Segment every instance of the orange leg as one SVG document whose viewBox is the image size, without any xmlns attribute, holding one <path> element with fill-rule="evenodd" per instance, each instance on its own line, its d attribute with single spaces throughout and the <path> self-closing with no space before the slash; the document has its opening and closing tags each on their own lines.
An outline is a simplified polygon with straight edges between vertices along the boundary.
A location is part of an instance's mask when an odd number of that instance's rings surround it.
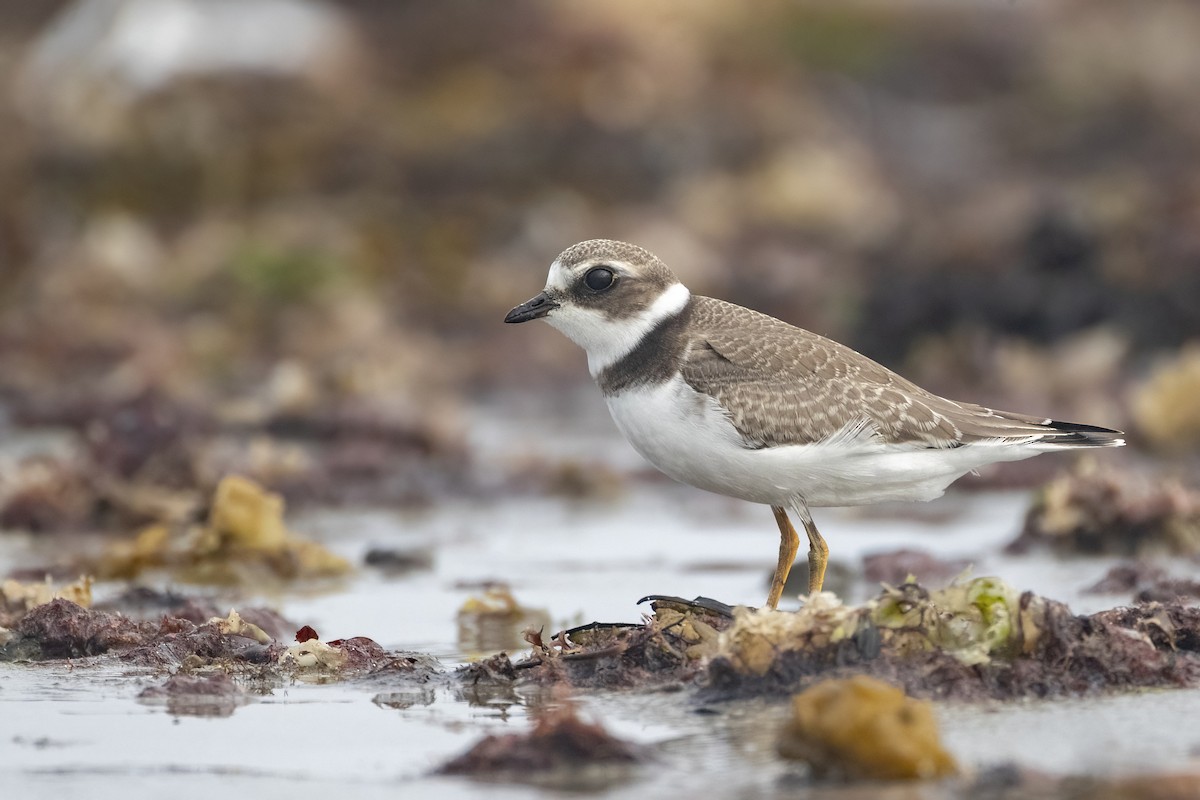
<svg viewBox="0 0 1200 800">
<path fill-rule="evenodd" d="M 783 507 L 771 506 L 781 535 L 781 539 L 777 564 L 772 580 L 766 605 L 775 610 L 799 548 L 799 537 L 791 523 Z"/>
<path fill-rule="evenodd" d="M 809 568 L 809 595 L 822 591 L 824 578 L 828 561 L 829 547 L 816 528 L 815 524 L 805 509 L 801 517 L 810 545 L 808 554 Z"/>
<path fill-rule="evenodd" d="M 766 605 L 772 609 L 776 608 L 799 548 L 799 537 L 783 507 L 771 506 L 781 535 L 781 539 L 777 564 L 771 583 Z M 818 531 L 805 507 L 798 511 L 809 542 L 809 595 L 822 591 L 828 559 L 828 545 Z"/>
</svg>

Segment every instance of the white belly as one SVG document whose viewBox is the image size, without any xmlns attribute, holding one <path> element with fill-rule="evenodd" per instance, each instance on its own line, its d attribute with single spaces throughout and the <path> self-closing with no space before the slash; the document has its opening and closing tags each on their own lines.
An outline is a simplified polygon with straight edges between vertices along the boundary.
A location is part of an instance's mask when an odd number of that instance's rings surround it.
<svg viewBox="0 0 1200 800">
<path fill-rule="evenodd" d="M 816 507 L 861 505 L 893 500 L 929 500 L 940 496 L 954 479 L 985 464 L 1027 458 L 1039 451 L 1018 446 L 981 444 L 949 449 L 931 449 L 882 444 L 869 433 L 845 431 L 820 443 L 748 449 L 720 406 L 710 397 L 696 392 L 678 376 L 665 384 L 631 390 L 607 400 L 613 419 L 630 444 L 653 465 L 676 480 L 720 494 L 771 505 L 788 506 L 798 501 Z"/>
</svg>

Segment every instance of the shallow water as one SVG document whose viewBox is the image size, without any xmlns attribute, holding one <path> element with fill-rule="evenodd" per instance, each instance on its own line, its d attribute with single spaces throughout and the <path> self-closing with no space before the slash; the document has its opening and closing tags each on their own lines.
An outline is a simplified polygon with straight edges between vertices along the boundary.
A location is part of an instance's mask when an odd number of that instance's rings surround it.
<svg viewBox="0 0 1200 800">
<path fill-rule="evenodd" d="M 407 708 L 373 703 L 375 694 L 395 687 L 296 684 L 277 689 L 222 718 L 173 717 L 162 707 L 139 704 L 136 694 L 162 677 L 87 662 L 0 666 L 0 749 L 8 787 L 29 790 L 36 796 L 85 791 L 89 796 L 178 794 L 182 779 L 188 795 L 233 790 L 269 797 L 341 788 L 361 797 L 410 792 L 451 797 L 535 797 L 547 790 L 428 776 L 432 769 L 488 732 L 521 729 L 530 723 L 520 699 L 473 707 L 444 689 L 415 694 Z M 449 667 L 463 659 L 454 640 L 456 610 L 480 580 L 504 579 L 524 604 L 548 609 L 557 627 L 593 620 L 634 621 L 642 610 L 634 602 L 645 593 L 708 595 L 733 603 L 761 602 L 775 546 L 774 528 L 766 511 L 664 484 L 635 489 L 618 502 L 603 505 L 547 499 L 471 505 L 417 514 L 322 512 L 296 518 L 293 527 L 318 537 L 357 563 L 371 545 L 434 547 L 434 568 L 395 578 L 365 569 L 339 592 L 261 598 L 279 605 L 288 619 L 315 626 L 326 638 L 366 635 L 388 646 L 433 653 Z M 1113 774 L 1191 768 L 1200 742 L 1200 692 L 1188 690 L 1081 700 L 938 707 L 948 746 L 964 764 L 979 768 L 1009 762 L 1057 773 Z M 606 794 L 615 797 L 713 789 L 748 797 L 794 792 L 771 748 L 783 707 L 756 703 L 719 707 L 716 714 L 698 714 L 686 694 L 600 695 L 584 699 L 583 714 L 648 747 L 656 759 Z M 1110 566 L 1107 560 L 1058 561 L 1047 557 L 1005 557 L 996 552 L 1018 527 L 1025 497 L 1010 495 L 958 495 L 942 501 L 938 523 L 830 511 L 819 514 L 836 558 L 853 564 L 865 552 L 907 546 L 973 558 L 977 573 L 996 572 L 1014 583 L 1091 610 L 1113 605 L 1112 599 L 1079 594 Z M 938 796 L 934 786 L 918 796 Z"/>
<path fill-rule="evenodd" d="M 489 732 L 524 730 L 530 723 L 520 694 L 474 706 L 445 689 L 352 684 L 292 684 L 256 697 L 227 717 L 179 717 L 135 699 L 143 687 L 161 683 L 163 676 L 84 660 L 70 663 L 0 665 L 0 760 L 6 796 L 180 797 L 248 794 L 268 798 L 342 790 L 358 798 L 409 796 L 529 798 L 545 796 L 550 790 L 430 776 L 433 769 Z M 637 621 L 643 610 L 635 602 L 646 594 L 707 595 L 732 604 L 758 604 L 764 599 L 778 539 L 769 510 L 656 480 L 637 480 L 615 501 L 584 501 L 531 497 L 450 503 L 425 512 L 328 511 L 289 516 L 290 525 L 359 564 L 372 546 L 433 551 L 433 568 L 394 576 L 367 567 L 336 589 L 245 598 L 241 605 L 272 603 L 295 623 L 312 625 L 327 639 L 362 635 L 391 648 L 429 652 L 449 668 L 467 659 L 455 641 L 457 610 L 484 580 L 503 580 L 524 605 L 549 611 L 554 629 L 594 621 Z M 1076 700 L 937 706 L 947 746 L 967 768 L 979 769 L 1011 762 L 1052 773 L 1124 774 L 1200 768 L 1200 691 L 1188 689 Z M 592 694 L 582 699 L 582 714 L 643 745 L 653 759 L 603 795 L 641 798 L 677 794 L 746 797 L 858 795 L 806 787 L 774 756 L 774 736 L 787 708 L 780 704 L 738 703 L 699 711 L 686 693 Z M 1078 612 L 1094 612 L 1128 599 L 1083 594 L 1116 560 L 1004 556 L 999 550 L 1016 535 L 1028 497 L 1024 494 L 953 494 L 930 505 L 815 512 L 837 563 L 857 568 L 863 554 L 906 547 L 973 561 L 975 574 L 998 574 L 1014 585 L 1067 602 Z M 501 426 L 492 414 L 474 421 L 470 446 L 484 469 L 508 459 L 512 441 L 522 442 L 522 458 L 559 458 L 581 451 L 621 472 L 638 464 L 597 407 L 593 416 L 572 407 L 573 419 L 598 419 L 595 429 L 575 426 L 569 437 L 543 408 L 509 409 Z M 0 536 L 0 567 L 46 562 L 35 540 Z M 866 598 L 878 588 L 860 582 L 842 588 L 847 601 Z M 903 797 L 943 797 L 946 788 L 904 789 Z M 98 585 L 99 598 L 123 587 Z"/>
</svg>

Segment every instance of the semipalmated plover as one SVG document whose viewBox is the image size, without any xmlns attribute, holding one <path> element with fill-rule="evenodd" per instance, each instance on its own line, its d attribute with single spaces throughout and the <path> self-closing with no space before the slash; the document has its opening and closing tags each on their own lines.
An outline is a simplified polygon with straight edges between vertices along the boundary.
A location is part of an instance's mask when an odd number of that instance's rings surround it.
<svg viewBox="0 0 1200 800">
<path fill-rule="evenodd" d="M 717 299 L 693 295 L 658 257 L 637 246 L 610 240 L 589 240 L 568 248 L 552 263 L 544 291 L 508 312 L 504 322 L 517 323 L 543 318 L 586 351 L 590 372 L 600 386 L 617 427 L 641 455 L 671 478 L 706 490 L 771 506 L 782 540 L 766 605 L 776 607 L 800 543 L 786 512 L 790 510 L 801 520 L 809 542 L 809 594 L 821 590 L 829 550 L 812 519 L 809 508 L 863 505 L 886 501 L 925 501 L 941 496 L 953 480 L 982 466 L 1064 449 L 1124 445 L 1120 431 L 995 410 L 934 395 L 846 346 L 761 313 Z"/>
</svg>

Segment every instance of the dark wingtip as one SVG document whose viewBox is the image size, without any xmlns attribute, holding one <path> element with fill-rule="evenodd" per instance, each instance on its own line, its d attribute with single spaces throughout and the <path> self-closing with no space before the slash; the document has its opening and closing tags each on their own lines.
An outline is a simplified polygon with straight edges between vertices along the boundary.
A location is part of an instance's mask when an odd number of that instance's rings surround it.
<svg viewBox="0 0 1200 800">
<path fill-rule="evenodd" d="M 1045 427 L 1052 429 L 1057 432 L 1046 437 L 1056 444 L 1085 447 L 1110 446 L 1124 446 L 1125 442 L 1123 431 L 1078 423 L 1052 420 L 1045 423 Z"/>
</svg>

